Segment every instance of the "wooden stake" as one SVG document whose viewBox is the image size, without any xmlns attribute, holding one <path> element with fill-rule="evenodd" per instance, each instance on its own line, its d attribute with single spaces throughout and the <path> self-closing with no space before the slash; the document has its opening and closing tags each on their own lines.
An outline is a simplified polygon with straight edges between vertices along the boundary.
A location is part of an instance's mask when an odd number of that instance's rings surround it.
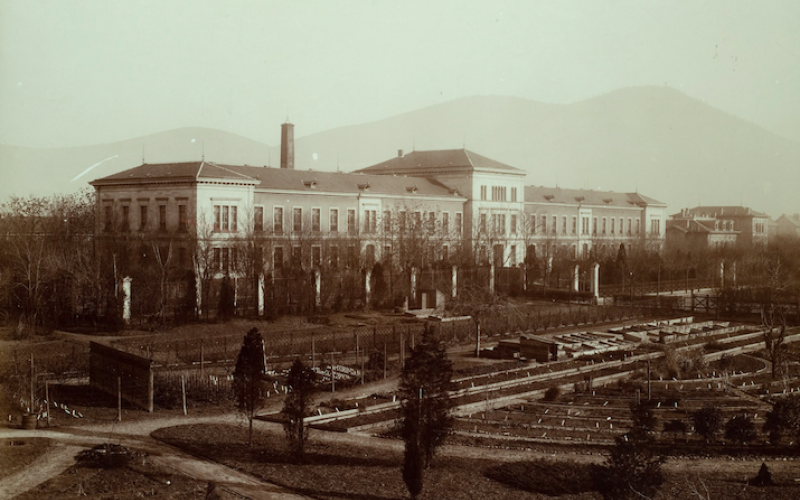
<svg viewBox="0 0 800 500">
<path fill-rule="evenodd" d="M 49 395 L 49 382 L 46 378 L 45 381 L 45 395 L 46 421 L 48 428 L 50 425 L 50 416 L 49 411 L 50 406 Z"/>
</svg>

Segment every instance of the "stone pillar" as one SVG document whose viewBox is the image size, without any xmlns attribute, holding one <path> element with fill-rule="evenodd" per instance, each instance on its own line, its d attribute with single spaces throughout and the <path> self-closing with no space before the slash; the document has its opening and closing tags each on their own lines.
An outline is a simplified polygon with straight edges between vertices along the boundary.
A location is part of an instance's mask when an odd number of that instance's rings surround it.
<svg viewBox="0 0 800 500">
<path fill-rule="evenodd" d="M 457 297 L 458 277 L 458 273 L 457 268 L 456 266 L 452 266 L 451 274 L 452 286 L 451 294 L 453 298 Z"/>
<path fill-rule="evenodd" d="M 719 280 L 722 287 L 725 287 L 725 266 L 724 261 L 720 261 L 719 264 Z"/>
<path fill-rule="evenodd" d="M 580 267 L 579 265 L 575 265 L 573 271 L 573 282 L 572 287 L 575 292 L 579 291 L 580 279 Z"/>
<path fill-rule="evenodd" d="M 493 293 L 495 292 L 495 266 L 494 259 L 492 259 L 490 266 L 489 287 L 490 292 Z"/>
<path fill-rule="evenodd" d="M 321 305 L 321 274 L 319 270 L 314 270 L 314 282 L 315 304 L 319 308 Z"/>
<path fill-rule="evenodd" d="M 599 270 L 600 264 L 595 262 L 592 266 L 591 289 L 593 297 L 593 302 L 598 304 L 599 300 Z"/>
<path fill-rule="evenodd" d="M 368 310 L 371 302 L 371 281 L 372 271 L 368 269 L 365 273 L 365 281 L 364 285 L 365 289 L 365 306 Z"/>
<path fill-rule="evenodd" d="M 412 267 L 410 277 L 410 291 L 411 295 L 410 299 L 416 307 L 417 287 L 417 268 Z"/>
<path fill-rule="evenodd" d="M 130 324 L 131 320 L 131 287 L 132 279 L 129 277 L 125 277 L 123 280 L 123 304 L 122 319 L 125 324 Z"/>
<path fill-rule="evenodd" d="M 263 272 L 258 275 L 257 281 L 257 299 L 258 315 L 263 317 L 265 308 L 264 299 L 264 292 L 265 282 Z"/>
</svg>

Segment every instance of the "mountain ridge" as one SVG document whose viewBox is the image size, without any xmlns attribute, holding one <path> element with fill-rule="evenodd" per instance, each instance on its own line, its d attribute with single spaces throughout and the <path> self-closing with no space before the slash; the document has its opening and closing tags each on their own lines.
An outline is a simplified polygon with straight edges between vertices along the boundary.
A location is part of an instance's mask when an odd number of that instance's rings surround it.
<svg viewBox="0 0 800 500">
<path fill-rule="evenodd" d="M 613 190 L 627 192 L 639 191 L 669 204 L 675 211 L 684 206 L 743 203 L 773 216 L 799 211 L 793 203 L 793 187 L 800 184 L 800 144 L 670 87 L 644 86 L 624 88 L 569 104 L 552 104 L 511 96 L 469 96 L 369 122 L 350 125 L 295 138 L 295 164 L 298 169 L 351 171 L 373 165 L 397 154 L 398 150 L 464 148 L 527 171 L 526 184 Z M 69 180 L 93 164 L 117 155 L 79 178 L 88 181 L 141 164 L 143 143 L 147 163 L 206 159 L 222 163 L 260 165 L 279 164 L 280 148 L 228 132 L 200 127 L 186 127 L 103 145 L 44 150 L 0 145 L 0 167 L 29 173 L 12 189 L 0 185 L 0 195 L 51 192 L 71 187 Z M 296 124 L 296 133 L 302 132 L 302 124 Z"/>
</svg>

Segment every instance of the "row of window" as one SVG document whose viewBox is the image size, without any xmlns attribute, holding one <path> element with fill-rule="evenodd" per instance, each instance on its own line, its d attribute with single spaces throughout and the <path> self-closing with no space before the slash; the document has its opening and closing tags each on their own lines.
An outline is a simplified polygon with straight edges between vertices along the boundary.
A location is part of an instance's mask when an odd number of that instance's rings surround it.
<svg viewBox="0 0 800 500">
<path fill-rule="evenodd" d="M 155 221 L 152 221 L 156 224 L 151 228 L 150 216 L 150 209 L 148 204 L 144 204 L 138 205 L 139 217 L 138 231 L 148 231 L 154 229 L 161 231 L 167 231 L 167 210 L 166 203 L 160 203 L 157 207 L 157 217 Z M 131 231 L 131 205 L 121 205 L 119 214 L 120 218 L 119 223 L 119 230 L 126 232 Z M 103 206 L 104 212 L 103 218 L 104 224 L 104 231 L 109 232 L 115 230 L 115 216 L 112 204 L 107 204 Z M 185 232 L 188 230 L 188 212 L 186 204 L 178 204 L 178 231 Z M 235 208 L 234 206 L 233 219 L 235 225 Z"/>
<path fill-rule="evenodd" d="M 301 232 L 308 229 L 312 232 L 321 232 L 321 208 L 311 208 L 310 229 L 306 226 L 302 207 L 294 207 L 292 211 L 292 232 Z M 403 211 L 397 212 L 397 228 L 393 227 L 395 222 L 392 211 L 384 211 L 382 218 L 383 230 L 388 233 L 396 229 L 403 231 L 407 228 L 407 213 Z M 438 215 L 434 212 L 413 212 L 414 219 L 413 228 L 417 229 L 426 228 L 432 230 L 436 229 Z M 376 233 L 380 227 L 376 210 L 368 209 L 364 211 L 362 227 L 364 233 Z M 284 231 L 284 207 L 273 207 L 273 232 L 280 233 Z M 257 206 L 254 211 L 254 231 L 259 232 L 265 231 L 263 207 Z M 335 233 L 339 231 L 339 208 L 330 208 L 329 213 L 329 232 Z M 347 209 L 347 232 L 354 235 L 357 230 L 355 209 Z M 447 233 L 451 232 L 450 221 L 450 212 L 441 212 L 441 231 Z M 454 225 L 453 230 L 459 233 L 462 231 L 462 214 L 459 212 L 454 214 Z M 224 223 L 220 226 L 215 223 L 215 230 L 219 230 L 218 227 L 227 228 Z M 235 211 L 233 211 L 234 222 L 235 224 Z"/>
<path fill-rule="evenodd" d="M 505 186 L 491 186 L 491 201 L 508 201 L 508 188 Z M 484 201 L 488 201 L 488 190 L 486 185 L 480 185 L 480 200 Z M 510 187 L 510 202 L 517 202 L 517 187 Z"/>
<path fill-rule="evenodd" d="M 587 235 L 607 234 L 616 235 L 639 235 L 641 231 L 641 220 L 629 218 L 616 218 L 580 216 L 580 235 Z M 531 234 L 548 234 L 548 218 L 551 222 L 550 234 L 559 234 L 559 216 L 531 215 Z M 578 234 L 578 216 L 561 216 L 560 234 Z M 660 219 L 652 219 L 650 230 L 651 234 L 660 234 Z"/>
<path fill-rule="evenodd" d="M 318 245 L 311 245 L 310 250 L 310 261 L 308 254 L 304 255 L 303 246 L 298 245 L 288 248 L 277 246 L 272 249 L 272 265 L 274 269 L 281 269 L 285 267 L 298 268 L 309 265 L 313 268 L 320 268 L 323 262 L 323 254 L 322 247 Z M 341 266 L 348 268 L 359 267 L 359 253 L 356 245 L 348 245 L 345 249 L 346 254 L 340 257 L 340 248 L 334 245 L 327 247 L 325 263 L 328 269 L 337 269 Z M 237 260 L 238 255 L 236 247 L 218 247 L 213 249 L 213 257 L 212 268 L 220 272 L 228 273 L 237 271 L 241 264 Z M 376 261 L 376 249 L 374 245 L 370 244 L 365 247 L 365 261 L 368 266 L 372 266 Z M 439 258 L 446 261 L 450 256 L 450 251 L 448 245 L 443 245 L 440 250 L 441 254 Z M 392 260 L 392 247 L 388 245 L 383 248 L 383 260 Z M 257 255 L 256 260 L 261 262 L 263 255 Z"/>
<path fill-rule="evenodd" d="M 509 227 L 507 229 L 506 221 L 506 213 L 491 213 L 492 223 L 492 228 L 495 233 L 501 235 L 506 234 L 506 230 L 508 229 L 511 234 L 517 234 L 517 214 L 510 214 L 509 219 Z M 483 234 L 487 233 L 487 220 L 488 218 L 486 213 L 481 213 L 479 220 L 479 232 Z"/>
</svg>

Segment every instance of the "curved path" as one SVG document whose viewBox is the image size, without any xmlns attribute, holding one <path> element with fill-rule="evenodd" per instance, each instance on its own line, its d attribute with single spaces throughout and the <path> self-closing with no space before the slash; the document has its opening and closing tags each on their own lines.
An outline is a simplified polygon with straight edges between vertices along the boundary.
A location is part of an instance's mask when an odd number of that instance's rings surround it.
<svg viewBox="0 0 800 500">
<path fill-rule="evenodd" d="M 56 445 L 24 470 L 0 480 L 0 498 L 12 498 L 62 473 L 75 463 L 74 456 L 82 449 L 106 442 L 114 442 L 133 449 L 146 451 L 155 464 L 202 482 L 215 482 L 218 488 L 252 500 L 300 500 L 308 498 L 220 464 L 200 459 L 150 437 L 151 433 L 157 429 L 171 426 L 204 423 L 218 423 L 235 424 L 241 422 L 233 413 L 218 416 L 198 417 L 179 417 L 133 421 L 120 423 L 32 430 L 0 429 L 0 439 L 35 437 L 45 437 L 55 441 Z"/>
</svg>

